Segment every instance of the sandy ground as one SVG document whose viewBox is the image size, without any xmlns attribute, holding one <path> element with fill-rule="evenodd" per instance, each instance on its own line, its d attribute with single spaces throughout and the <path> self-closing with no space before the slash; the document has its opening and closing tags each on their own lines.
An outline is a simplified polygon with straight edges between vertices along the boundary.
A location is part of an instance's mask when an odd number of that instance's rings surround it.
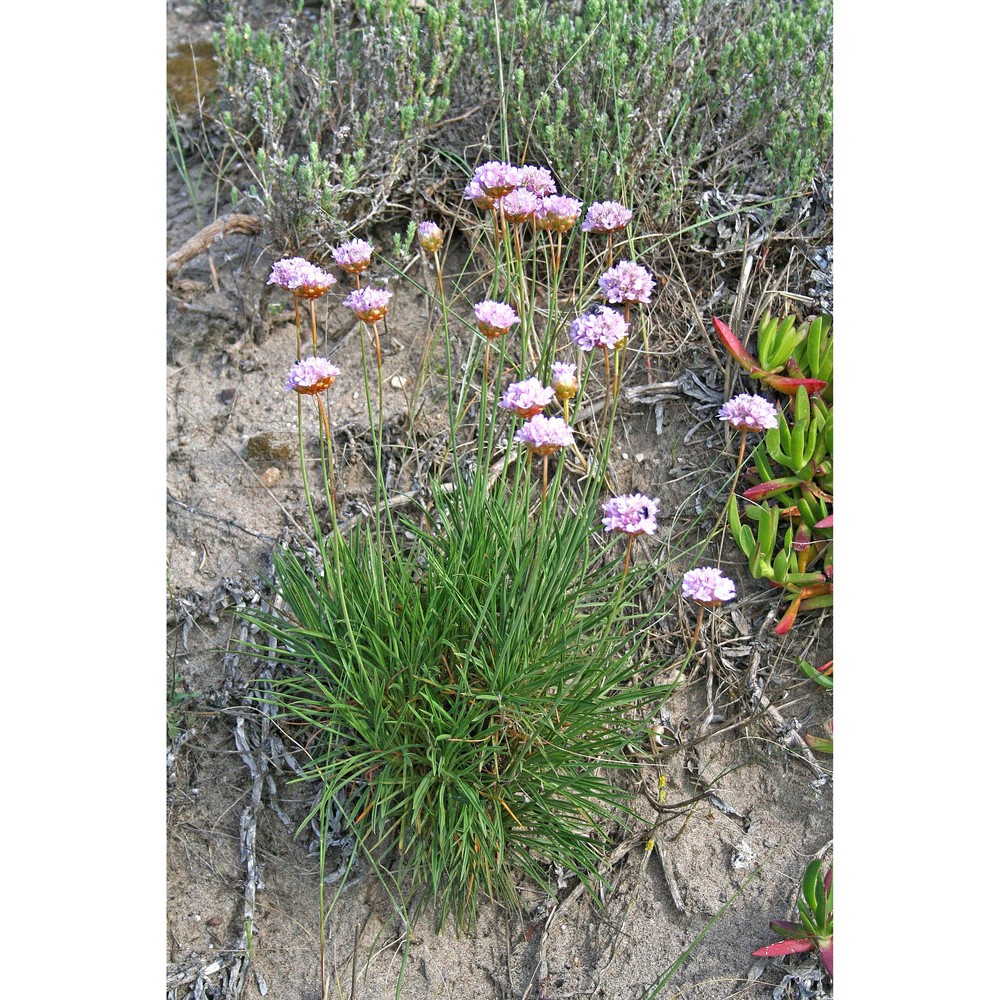
<svg viewBox="0 0 1000 1000">
<path fill-rule="evenodd" d="M 292 746 L 271 722 L 243 704 L 257 665 L 237 653 L 240 626 L 232 607 L 253 597 L 274 546 L 307 523 L 296 449 L 296 405 L 281 389 L 295 337 L 290 304 L 274 295 L 270 329 L 263 338 L 250 322 L 272 263 L 262 237 L 232 236 L 184 266 L 167 293 L 167 686 L 175 696 L 169 705 L 166 885 L 168 992 L 171 997 L 267 995 L 278 1000 L 321 997 L 317 908 L 318 862 L 314 833 L 293 834 L 316 790 L 288 783 Z M 692 998 L 803 996 L 817 964 L 809 955 L 778 963 L 752 959 L 751 951 L 774 940 L 767 920 L 790 917 L 802 870 L 812 857 L 832 858 L 830 758 L 811 758 L 795 745 L 802 729 L 820 733 L 833 711 L 828 696 L 803 680 L 794 662 L 799 655 L 819 664 L 832 657 L 830 618 L 812 615 L 783 640 L 773 636 L 774 598 L 728 551 L 722 565 L 738 582 L 740 599 L 716 613 L 708 632 L 713 647 L 711 692 L 707 664 L 668 706 L 674 723 L 707 739 L 635 774 L 636 789 L 654 790 L 662 772 L 672 804 L 712 791 L 655 830 L 653 851 L 643 850 L 655 812 L 636 796 L 647 820 L 610 869 L 602 907 L 567 883 L 551 899 L 526 890 L 519 913 L 487 905 L 474 934 L 436 933 L 430 920 L 412 927 L 400 993 L 405 998 L 565 998 L 583 996 L 635 1000 L 645 995 L 724 906 L 721 916 L 659 995 Z M 626 402 L 612 469 L 622 491 L 641 490 L 662 499 L 661 510 L 691 514 L 721 486 L 722 471 L 704 494 L 693 487 L 725 445 L 714 412 L 728 387 L 699 340 L 654 342 L 657 390 Z M 340 882 L 335 866 L 327 894 L 342 889 L 327 926 L 328 995 L 360 999 L 394 997 L 404 958 L 404 931 L 375 878 L 362 864 Z M 427 297 L 396 282 L 385 353 L 387 427 L 400 429 L 432 313 Z M 340 378 L 327 395 L 338 452 L 338 489 L 347 514 L 360 510 L 371 493 L 365 400 L 357 379 Z M 346 372 L 360 372 L 359 333 L 333 294 L 319 302 L 320 347 Z M 166 251 L 173 252 L 197 230 L 189 195 L 170 171 Z M 691 623 L 679 607 L 663 647 L 678 650 Z M 429 406 L 418 425 L 423 440 L 432 443 L 441 419 Z M 624 385 L 638 387 L 645 381 L 644 361 L 634 352 Z M 245 916 L 253 921 L 253 961 L 246 956 Z M 760 717 L 742 724 L 754 704 Z M 361 233 L 377 244 L 388 235 Z"/>
</svg>

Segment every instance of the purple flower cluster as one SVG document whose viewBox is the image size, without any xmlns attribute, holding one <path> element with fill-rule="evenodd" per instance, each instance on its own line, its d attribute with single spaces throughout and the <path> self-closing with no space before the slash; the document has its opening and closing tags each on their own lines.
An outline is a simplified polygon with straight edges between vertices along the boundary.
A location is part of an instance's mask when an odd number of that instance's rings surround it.
<svg viewBox="0 0 1000 1000">
<path fill-rule="evenodd" d="M 716 606 L 735 597 L 736 593 L 733 581 L 722 576 L 718 568 L 702 567 L 691 570 L 684 574 L 682 582 L 682 595 L 700 604 L 707 606 Z"/>
<path fill-rule="evenodd" d="M 444 233 L 435 222 L 428 220 L 420 223 L 417 228 L 417 236 L 418 242 L 422 249 L 429 253 L 435 253 L 442 247 L 444 240 Z"/>
<path fill-rule="evenodd" d="M 551 384 L 559 401 L 569 400 L 576 396 L 579 386 L 576 376 L 576 363 L 554 362 L 553 367 Z"/>
<path fill-rule="evenodd" d="M 589 351 L 599 346 L 608 349 L 614 349 L 626 339 L 628 331 L 628 325 L 621 314 L 607 306 L 599 306 L 595 309 L 584 313 L 575 319 L 570 326 L 569 333 L 570 339 L 583 349 Z"/>
<path fill-rule="evenodd" d="M 489 161 L 476 167 L 474 171 L 472 180 L 479 188 L 484 195 L 491 198 L 501 197 L 511 191 L 520 184 L 520 169 L 510 163 L 498 161 Z"/>
<path fill-rule="evenodd" d="M 519 179 L 519 186 L 531 192 L 540 198 L 556 193 L 556 185 L 549 170 L 543 167 L 531 165 L 525 165 L 520 168 Z"/>
<path fill-rule="evenodd" d="M 588 209 L 582 227 L 583 232 L 592 232 L 596 234 L 605 234 L 619 231 L 627 225 L 632 216 L 632 212 L 622 204 L 612 201 L 594 203 Z"/>
<path fill-rule="evenodd" d="M 546 455 L 573 444 L 574 438 L 572 430 L 560 416 L 548 417 L 538 414 L 523 424 L 515 434 L 515 440 L 526 445 L 535 454 Z"/>
<path fill-rule="evenodd" d="M 487 195 L 476 180 L 471 180 L 465 187 L 463 194 L 466 200 L 471 200 L 476 207 L 482 210 L 488 210 L 494 208 L 495 204 L 495 198 Z"/>
<path fill-rule="evenodd" d="M 534 219 L 539 228 L 566 233 L 576 222 L 582 210 L 582 203 L 572 198 L 557 195 L 555 182 L 548 168 L 531 165 L 517 167 L 509 163 L 490 161 L 477 167 L 464 190 L 464 197 L 482 210 L 495 210 L 499 201 L 505 216 L 513 222 L 524 222 Z"/>
<path fill-rule="evenodd" d="M 718 418 L 743 431 L 762 432 L 778 426 L 777 411 L 774 405 L 760 396 L 743 393 L 735 396 L 724 404 L 718 412 Z"/>
<path fill-rule="evenodd" d="M 650 272 L 636 262 L 630 261 L 621 261 L 602 275 L 599 279 L 600 289 L 609 302 L 634 304 L 639 303 L 650 304 L 650 296 L 655 283 Z"/>
<path fill-rule="evenodd" d="M 489 300 L 485 300 L 476 304 L 474 308 L 480 332 L 489 339 L 497 338 L 506 334 L 512 326 L 520 322 L 518 315 L 512 307 L 507 304 Z"/>
<path fill-rule="evenodd" d="M 571 197 L 554 194 L 542 198 L 539 210 L 536 215 L 536 222 L 539 228 L 546 230 L 565 233 L 569 231 L 578 220 L 582 210 L 582 202 Z"/>
<path fill-rule="evenodd" d="M 334 251 L 334 257 L 337 265 L 349 274 L 359 274 L 369 267 L 373 248 L 366 240 L 354 239 L 343 244 Z"/>
<path fill-rule="evenodd" d="M 500 203 L 504 214 L 511 222 L 526 222 L 535 216 L 540 207 L 541 202 L 538 196 L 525 188 L 518 187 L 502 197 Z"/>
<path fill-rule="evenodd" d="M 312 395 L 326 390 L 341 373 L 340 369 L 325 358 L 317 357 L 308 357 L 296 361 L 288 371 L 284 388 L 286 392 L 294 390 L 299 393 Z"/>
<path fill-rule="evenodd" d="M 303 298 L 316 298 L 326 293 L 335 280 L 332 275 L 301 257 L 281 259 L 273 264 L 271 273 L 266 284 L 275 284 Z"/>
<path fill-rule="evenodd" d="M 656 515 L 658 511 L 659 501 L 639 493 L 612 498 L 602 506 L 606 515 L 602 520 L 606 532 L 615 530 L 632 535 L 643 533 L 652 535 L 657 528 Z"/>
<path fill-rule="evenodd" d="M 373 323 L 385 316 L 388 311 L 388 303 L 393 293 L 388 290 L 368 286 L 351 292 L 343 302 L 344 306 L 354 311 L 357 318 L 363 322 Z"/>
<path fill-rule="evenodd" d="M 540 413 L 551 402 L 555 395 L 555 389 L 548 386 L 543 386 L 536 377 L 531 377 L 526 380 L 510 384 L 507 388 L 499 404 L 502 408 L 513 410 L 521 417 L 530 418 Z"/>
</svg>

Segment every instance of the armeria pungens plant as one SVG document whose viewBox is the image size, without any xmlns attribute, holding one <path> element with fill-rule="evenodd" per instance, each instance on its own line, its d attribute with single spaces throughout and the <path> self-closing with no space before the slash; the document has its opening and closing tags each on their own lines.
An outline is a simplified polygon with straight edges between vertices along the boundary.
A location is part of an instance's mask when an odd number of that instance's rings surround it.
<svg viewBox="0 0 1000 1000">
<path fill-rule="evenodd" d="M 318 357 L 295 361 L 285 383 L 299 398 L 360 378 L 365 386 L 375 450 L 375 517 L 346 529 L 337 516 L 327 410 L 320 403 L 326 518 L 309 499 L 300 404 L 300 455 L 314 534 L 305 549 L 282 548 L 274 554 L 276 600 L 271 611 L 246 613 L 277 644 L 270 656 L 282 665 L 268 694 L 285 725 L 301 727 L 308 756 L 301 778 L 318 780 L 322 790 L 306 822 L 345 823 L 407 921 L 431 905 L 441 927 L 452 916 L 459 928 L 472 927 L 484 897 L 516 905 L 519 874 L 549 890 L 554 869 L 573 873 L 595 892 L 613 828 L 630 817 L 629 794 L 614 773 L 635 765 L 628 751 L 647 740 L 648 720 L 672 688 L 654 681 L 663 664 L 637 656 L 645 628 L 664 606 L 641 609 L 637 598 L 657 573 L 656 563 L 632 558 L 635 539 L 656 533 L 657 500 L 638 494 L 603 502 L 611 430 L 587 450 L 573 436 L 591 367 L 568 332 L 570 314 L 556 308 L 541 323 L 533 302 L 538 270 L 551 262 L 549 241 L 531 239 L 530 214 L 509 218 L 503 199 L 533 176 L 530 169 L 491 161 L 474 172 L 496 261 L 489 294 L 518 303 L 487 298 L 471 309 L 465 293 L 449 303 L 439 282 L 446 372 L 453 373 L 457 333 L 449 334 L 449 317 L 468 339 L 464 376 L 448 384 L 450 459 L 424 499 L 402 514 L 390 502 L 382 467 L 381 364 L 370 367 L 368 337 L 361 335 L 363 372 L 346 375 Z M 375 315 L 359 301 L 366 289 L 357 289 L 344 301 L 364 325 L 386 317 L 390 292 L 384 290 Z M 354 239 L 333 255 L 352 274 L 359 248 L 368 265 L 371 245 Z M 610 346 L 623 352 L 629 326 L 613 307 L 603 306 L 616 320 Z M 627 536 L 623 566 L 606 536 L 614 530 Z M 613 424 L 616 399 L 604 387 L 607 427 Z M 500 390 L 511 371 L 517 381 Z M 368 375 L 380 386 L 374 399 Z"/>
</svg>

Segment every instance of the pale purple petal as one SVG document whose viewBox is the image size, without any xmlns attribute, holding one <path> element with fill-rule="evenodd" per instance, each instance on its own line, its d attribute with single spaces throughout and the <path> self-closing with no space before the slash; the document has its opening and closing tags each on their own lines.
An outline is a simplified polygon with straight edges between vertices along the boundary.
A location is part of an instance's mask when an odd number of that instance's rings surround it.
<svg viewBox="0 0 1000 1000">
<path fill-rule="evenodd" d="M 503 408 L 513 410 L 522 416 L 529 416 L 541 411 L 551 402 L 555 395 L 555 390 L 551 387 L 542 385 L 536 377 L 531 377 L 526 380 L 510 384 L 507 388 L 499 404 Z"/>
<path fill-rule="evenodd" d="M 610 303 L 650 303 L 650 296 L 655 283 L 650 272 L 636 262 L 622 261 L 606 272 L 599 279 L 599 287 Z"/>
<path fill-rule="evenodd" d="M 778 426 L 777 411 L 774 405 L 761 396 L 742 393 L 732 398 L 723 405 L 718 412 L 718 418 L 729 423 L 737 429 L 756 432 L 762 432 Z"/>
<path fill-rule="evenodd" d="M 548 417 L 538 414 L 523 424 L 515 434 L 515 440 L 528 446 L 531 450 L 540 454 L 547 454 L 573 444 L 574 439 L 572 430 L 560 416 Z"/>
<path fill-rule="evenodd" d="M 582 227 L 583 231 L 604 234 L 614 232 L 624 228 L 632 218 L 632 212 L 622 204 L 612 201 L 594 203 L 588 208 Z"/>
<path fill-rule="evenodd" d="M 354 239 L 339 246 L 334 252 L 335 261 L 341 268 L 350 273 L 356 274 L 366 269 L 370 264 L 373 248 L 366 240 Z"/>
<path fill-rule="evenodd" d="M 388 303 L 393 293 L 388 290 L 368 286 L 352 291 L 343 301 L 343 305 L 355 312 L 356 317 L 365 322 L 372 322 L 385 316 L 388 310 Z"/>
<path fill-rule="evenodd" d="M 472 180 L 477 184 L 484 195 L 493 198 L 501 197 L 517 187 L 520 181 L 520 172 L 518 168 L 509 163 L 498 161 L 489 161 L 476 167 L 474 171 Z"/>
<path fill-rule="evenodd" d="M 308 357 L 296 361 L 288 371 L 284 388 L 286 392 L 294 390 L 301 393 L 311 394 L 329 387 L 333 380 L 341 374 L 341 370 L 327 359 L 319 357 Z"/>
<path fill-rule="evenodd" d="M 435 253 L 442 247 L 444 240 L 444 234 L 440 227 L 433 221 L 428 220 L 420 223 L 417 228 L 417 234 L 418 242 L 422 249 L 430 253 Z"/>
<path fill-rule="evenodd" d="M 298 289 L 325 290 L 336 281 L 332 275 L 301 257 L 281 259 L 273 264 L 271 273 L 266 284 L 275 284 L 293 292 Z"/>
<path fill-rule="evenodd" d="M 732 580 L 722 576 L 721 572 L 718 568 L 702 567 L 691 570 L 684 574 L 682 582 L 682 595 L 703 605 L 712 605 L 733 599 L 736 595 L 735 586 Z"/>
<path fill-rule="evenodd" d="M 534 217 L 540 206 L 540 199 L 530 191 L 520 187 L 514 189 L 499 200 L 505 216 L 513 222 L 524 222 Z"/>
<path fill-rule="evenodd" d="M 495 337 L 503 335 L 514 325 L 520 322 L 518 315 L 512 307 L 507 304 L 489 300 L 484 300 L 474 305 L 474 309 L 480 330 L 486 337 Z"/>
<path fill-rule="evenodd" d="M 609 349 L 614 349 L 627 337 L 629 325 L 621 314 L 607 306 L 599 306 L 594 309 L 584 313 L 575 319 L 569 329 L 570 339 L 583 349 L 589 351 L 599 346 Z"/>
<path fill-rule="evenodd" d="M 549 169 L 532 165 L 526 165 L 520 168 L 520 186 L 530 191 L 539 197 L 555 194 L 556 186 Z"/>
<path fill-rule="evenodd" d="M 638 493 L 613 498 L 603 505 L 605 516 L 602 520 L 606 531 L 616 530 L 629 534 L 645 533 L 652 535 L 657 528 L 656 515 L 658 511 L 659 501 L 642 494 Z"/>
<path fill-rule="evenodd" d="M 582 210 L 582 202 L 570 197 L 559 195 L 551 195 L 542 198 L 540 206 L 536 216 L 536 222 L 539 228 L 560 232 L 568 232 L 578 220 Z"/>
</svg>

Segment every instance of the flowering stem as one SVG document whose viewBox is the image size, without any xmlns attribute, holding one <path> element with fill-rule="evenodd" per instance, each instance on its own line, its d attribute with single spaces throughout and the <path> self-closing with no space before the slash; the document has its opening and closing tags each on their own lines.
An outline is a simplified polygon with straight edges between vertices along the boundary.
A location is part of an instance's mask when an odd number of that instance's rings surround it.
<svg viewBox="0 0 1000 1000">
<path fill-rule="evenodd" d="M 730 495 L 730 499 L 735 491 L 744 456 L 747 433 L 746 427 L 741 430 L 741 437 L 738 457 L 734 474 L 732 489 Z M 728 507 L 728 499 L 726 506 Z"/>
<path fill-rule="evenodd" d="M 410 421 L 412 425 L 415 415 L 415 407 L 418 403 L 423 389 L 430 352 L 436 339 L 433 311 L 432 307 L 428 329 L 417 374 L 416 383 L 410 405 Z M 433 255 L 435 265 L 439 295 L 442 312 L 442 320 L 446 329 L 447 329 L 442 272 L 438 252 L 434 250 Z"/>
<path fill-rule="evenodd" d="M 297 419 L 299 446 L 300 466 L 307 505 L 317 542 L 322 542 L 322 535 L 312 502 L 308 479 L 305 455 L 302 413 L 302 405 L 301 394 L 296 393 L 297 407 Z"/>
<path fill-rule="evenodd" d="M 316 397 L 323 434 L 326 440 L 329 466 L 328 467 L 328 474 L 325 478 L 330 494 L 328 498 L 334 528 L 337 528 L 337 502 L 334 478 L 334 461 L 332 435 L 326 411 L 319 393 Z"/>
<path fill-rule="evenodd" d="M 542 501 L 544 502 L 547 490 L 548 470 L 548 464 L 549 456 L 547 453 L 543 455 L 543 472 L 542 495 Z"/>
<path fill-rule="evenodd" d="M 613 390 L 613 398 L 617 399 L 619 388 L 619 368 L 620 352 L 616 348 L 615 353 L 614 383 Z"/>
<path fill-rule="evenodd" d="M 635 537 L 634 534 L 629 533 L 627 539 L 625 556 L 622 576 L 623 582 L 628 571 L 630 560 L 631 551 Z"/>
<path fill-rule="evenodd" d="M 382 358 L 380 342 L 377 326 L 377 322 L 372 322 L 372 328 L 376 353 L 377 366 L 380 380 L 381 382 L 382 362 Z"/>
<path fill-rule="evenodd" d="M 444 300 L 443 277 L 438 251 L 434 251 L 433 255 L 434 259 L 438 286 L 439 293 L 442 303 L 442 309 L 444 312 Z"/>
<path fill-rule="evenodd" d="M 692 637 L 689 656 L 693 654 L 700 635 L 705 609 L 705 605 L 699 605 L 699 611 L 694 632 Z"/>
<path fill-rule="evenodd" d="M 607 419 L 610 406 L 611 390 L 611 378 L 609 352 L 607 347 L 603 345 L 606 373 L 606 386 L 605 405 L 601 423 L 600 436 L 603 440 L 607 423 Z"/>
<path fill-rule="evenodd" d="M 610 231 L 607 235 L 608 245 L 607 264 L 607 268 L 611 268 L 613 264 L 613 237 Z"/>
<path fill-rule="evenodd" d="M 295 325 L 295 357 L 297 361 L 301 359 L 300 347 L 301 343 L 300 318 L 298 296 L 293 294 L 294 313 Z"/>
<path fill-rule="evenodd" d="M 520 226 L 515 223 L 512 227 L 518 274 L 518 294 L 520 301 L 520 312 L 528 334 L 527 341 L 530 346 L 534 363 L 537 365 L 540 359 L 540 353 L 537 348 L 537 344 L 533 343 L 533 319 L 528 318 L 532 315 L 529 311 L 529 295 L 523 261 L 520 237 Z"/>
<path fill-rule="evenodd" d="M 314 355 L 318 355 L 318 344 L 317 329 L 315 309 L 315 300 L 312 298 L 309 299 L 309 304 L 311 316 L 311 326 L 313 346 L 313 351 Z"/>
<path fill-rule="evenodd" d="M 725 519 L 730 504 L 735 493 L 744 456 L 747 433 L 747 429 L 742 427 L 741 434 L 739 452 L 738 458 L 731 488 L 723 509 L 722 518 Z M 719 553 L 719 559 L 721 560 L 723 546 L 725 538 L 725 529 L 723 528 L 722 536 L 720 540 Z"/>
</svg>

